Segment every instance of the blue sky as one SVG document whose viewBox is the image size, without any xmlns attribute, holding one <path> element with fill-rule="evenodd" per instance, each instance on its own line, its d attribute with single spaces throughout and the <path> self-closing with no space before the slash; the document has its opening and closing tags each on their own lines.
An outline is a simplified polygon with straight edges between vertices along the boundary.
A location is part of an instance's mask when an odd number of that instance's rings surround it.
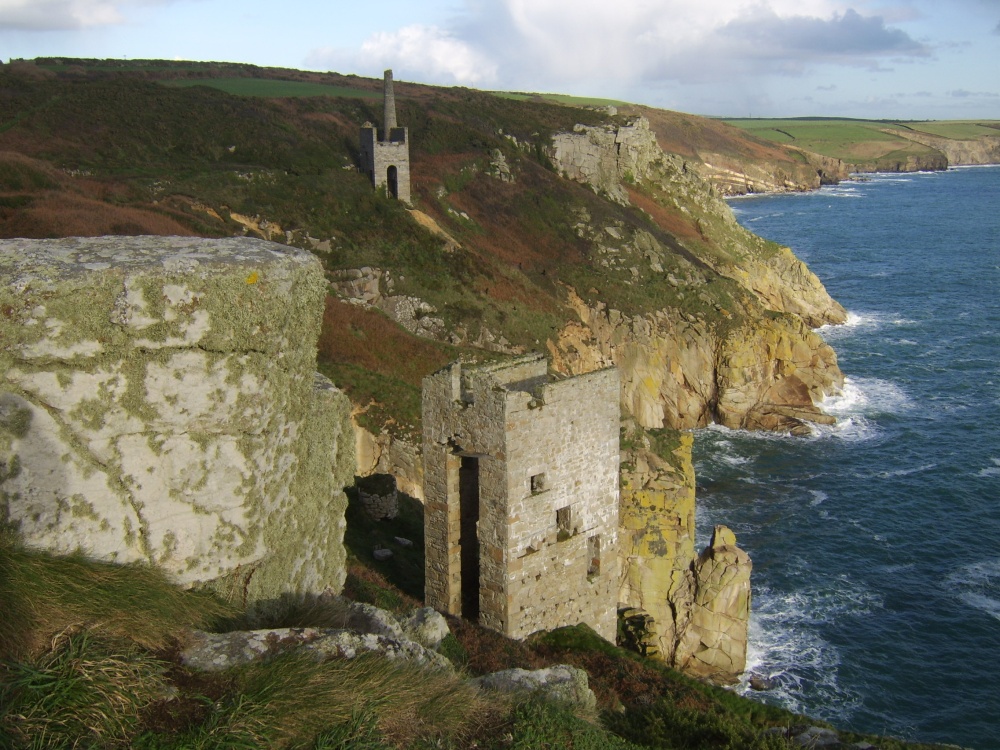
<svg viewBox="0 0 1000 750">
<path fill-rule="evenodd" d="M 390 66 L 399 80 L 506 90 L 556 92 L 614 98 L 700 114 L 743 116 L 837 116 L 920 119 L 1000 119 L 1000 0 L 408 0 L 349 1 L 323 0 L 0 0 L 0 60 L 46 56 L 218 60 L 376 76 Z"/>
</svg>

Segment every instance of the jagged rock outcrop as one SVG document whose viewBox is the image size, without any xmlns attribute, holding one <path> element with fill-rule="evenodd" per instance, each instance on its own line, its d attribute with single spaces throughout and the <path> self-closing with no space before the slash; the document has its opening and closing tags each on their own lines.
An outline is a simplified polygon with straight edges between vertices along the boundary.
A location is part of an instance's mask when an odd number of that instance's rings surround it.
<svg viewBox="0 0 1000 750">
<path fill-rule="evenodd" d="M 843 386 L 834 351 L 799 318 L 788 316 L 746 321 L 722 336 L 696 319 L 677 318 L 665 312 L 632 318 L 613 310 L 590 307 L 570 289 L 569 298 L 580 320 L 566 325 L 549 345 L 555 369 L 576 373 L 614 364 L 622 371 L 622 406 L 645 428 L 689 429 L 716 422 L 732 428 L 764 429 L 797 432 L 806 431 L 805 422 L 830 422 L 813 402 Z"/>
<path fill-rule="evenodd" d="M 716 526 L 710 544 L 694 563 L 694 593 L 689 623 L 678 644 L 675 662 L 679 669 L 689 674 L 719 680 L 732 679 L 745 669 L 747 646 L 747 632 L 751 602 L 750 579 L 752 564 L 748 555 L 736 546 L 736 537 L 726 526 Z"/>
<path fill-rule="evenodd" d="M 620 501 L 620 537 L 619 556 L 622 573 L 622 585 L 618 598 L 619 602 L 635 611 L 628 614 L 626 620 L 639 616 L 642 631 L 632 644 L 645 655 L 654 656 L 674 665 L 678 642 L 688 625 L 693 599 L 693 573 L 695 530 L 695 479 L 691 453 L 693 438 L 689 433 L 676 433 L 676 443 L 652 451 L 648 436 L 629 428 L 629 441 L 642 441 L 624 452 Z"/>
<path fill-rule="evenodd" d="M 568 178 L 589 184 L 598 192 L 606 194 L 618 203 L 626 204 L 630 201 L 621 183 L 639 181 L 649 176 L 651 166 L 663 156 L 646 119 L 639 117 L 625 125 L 588 126 L 577 125 L 572 133 L 560 133 L 553 136 L 549 156 L 558 169 Z"/>
<path fill-rule="evenodd" d="M 590 183 L 598 191 L 627 198 L 621 181 L 640 180 L 671 196 L 677 211 L 702 217 L 697 221 L 735 249 L 720 253 L 669 252 L 649 232 L 623 227 L 596 227 L 585 214 L 576 225 L 579 235 L 593 244 L 597 263 L 613 270 L 629 270 L 636 279 L 664 279 L 672 286 L 673 305 L 647 313 L 628 315 L 597 301 L 587 304 L 574 289 L 567 290 L 567 301 L 578 317 L 548 342 L 556 370 L 578 373 L 615 363 L 622 371 L 623 405 L 644 427 L 690 428 L 716 422 L 732 427 L 802 432 L 806 421 L 828 421 L 814 403 L 843 385 L 833 350 L 808 328 L 846 320 L 846 311 L 831 299 L 815 275 L 788 250 L 758 239 L 737 224 L 729 208 L 681 159 L 662 153 L 644 117 L 627 126 L 585 127 L 553 137 L 552 160 L 567 176 Z M 738 283 L 753 298 L 731 299 L 727 310 L 706 288 L 713 281 L 709 270 Z M 711 304 L 728 323 L 711 323 L 698 307 Z"/>
<path fill-rule="evenodd" d="M 6 240 L 0 246 L 0 507 L 28 545 L 64 554 L 78 549 L 95 558 L 122 563 L 141 561 L 159 566 L 181 585 L 212 585 L 238 600 L 258 604 L 282 595 L 340 590 L 345 574 L 343 486 L 355 475 L 349 399 L 314 370 L 326 285 L 318 259 L 303 251 L 251 239 L 208 240 L 176 237 L 103 237 L 44 241 Z"/>
<path fill-rule="evenodd" d="M 692 437 L 689 433 L 643 434 L 631 427 L 626 429 L 631 446 L 626 449 L 627 462 L 623 464 L 620 509 L 620 563 L 623 575 L 618 601 L 626 608 L 622 614 L 629 644 L 646 655 L 656 657 L 683 671 L 723 683 L 733 682 L 745 668 L 750 597 L 750 559 L 737 547 L 733 533 L 724 527 L 717 527 L 711 544 L 697 559 L 694 554 L 695 479 L 691 455 Z"/>
</svg>

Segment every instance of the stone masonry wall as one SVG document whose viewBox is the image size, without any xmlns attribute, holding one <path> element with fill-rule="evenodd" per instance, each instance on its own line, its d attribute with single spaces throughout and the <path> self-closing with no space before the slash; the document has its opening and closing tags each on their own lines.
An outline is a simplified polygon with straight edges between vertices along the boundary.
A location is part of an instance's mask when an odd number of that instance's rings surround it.
<svg viewBox="0 0 1000 750">
<path fill-rule="evenodd" d="M 479 622 L 518 639 L 538 630 L 585 622 L 610 641 L 616 636 L 619 384 L 616 370 L 606 370 L 546 384 L 547 361 L 538 354 L 498 365 L 464 368 L 457 363 L 425 379 L 423 405 L 425 480 L 426 603 L 454 614 L 462 614 L 461 503 L 457 469 L 463 455 L 479 459 Z"/>
<path fill-rule="evenodd" d="M 330 382 L 315 374 L 315 354 L 326 287 L 320 263 L 309 253 L 253 239 L 209 240 L 173 237 L 105 237 L 39 241 L 0 240 L 0 517 L 17 528 L 27 545 L 62 553 L 78 550 L 99 559 L 123 563 L 142 561 L 158 565 L 183 586 L 210 584 L 238 599 L 257 603 L 285 594 L 340 590 L 344 579 L 344 485 L 353 479 L 354 457 L 349 401 Z"/>
<path fill-rule="evenodd" d="M 387 175 L 390 165 L 397 169 L 397 198 L 407 204 L 411 202 L 410 181 L 410 163 L 408 133 L 408 128 L 395 128 L 391 131 L 389 140 L 378 141 L 376 129 L 372 126 L 361 127 L 361 160 L 364 170 L 368 175 L 376 189 L 386 189 L 388 182 Z"/>
<path fill-rule="evenodd" d="M 509 635 L 520 638 L 538 630 L 585 621 L 607 640 L 615 641 L 618 584 L 619 386 L 617 370 L 607 369 L 544 385 L 537 392 L 537 397 L 525 392 L 509 394 L 506 417 L 508 434 L 507 468 L 509 525 L 507 544 Z"/>
</svg>

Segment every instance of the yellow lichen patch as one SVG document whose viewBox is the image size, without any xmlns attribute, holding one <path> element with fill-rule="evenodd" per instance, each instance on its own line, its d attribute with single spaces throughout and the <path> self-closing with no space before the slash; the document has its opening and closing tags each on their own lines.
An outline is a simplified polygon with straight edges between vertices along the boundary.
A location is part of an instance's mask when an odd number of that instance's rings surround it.
<svg viewBox="0 0 1000 750">
<path fill-rule="evenodd" d="M 259 279 L 259 275 L 257 271 L 253 271 L 246 279 L 246 284 L 256 284 Z"/>
</svg>

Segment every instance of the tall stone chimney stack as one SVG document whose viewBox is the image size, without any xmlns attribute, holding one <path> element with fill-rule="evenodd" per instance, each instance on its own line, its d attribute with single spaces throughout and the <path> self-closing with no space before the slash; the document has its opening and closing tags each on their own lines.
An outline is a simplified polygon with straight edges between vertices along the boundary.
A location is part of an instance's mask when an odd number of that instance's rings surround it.
<svg viewBox="0 0 1000 750">
<path fill-rule="evenodd" d="M 391 68 L 384 71 L 384 131 L 383 140 L 388 142 L 391 138 L 391 131 L 397 127 L 396 112 L 393 87 L 393 76 Z"/>
</svg>

